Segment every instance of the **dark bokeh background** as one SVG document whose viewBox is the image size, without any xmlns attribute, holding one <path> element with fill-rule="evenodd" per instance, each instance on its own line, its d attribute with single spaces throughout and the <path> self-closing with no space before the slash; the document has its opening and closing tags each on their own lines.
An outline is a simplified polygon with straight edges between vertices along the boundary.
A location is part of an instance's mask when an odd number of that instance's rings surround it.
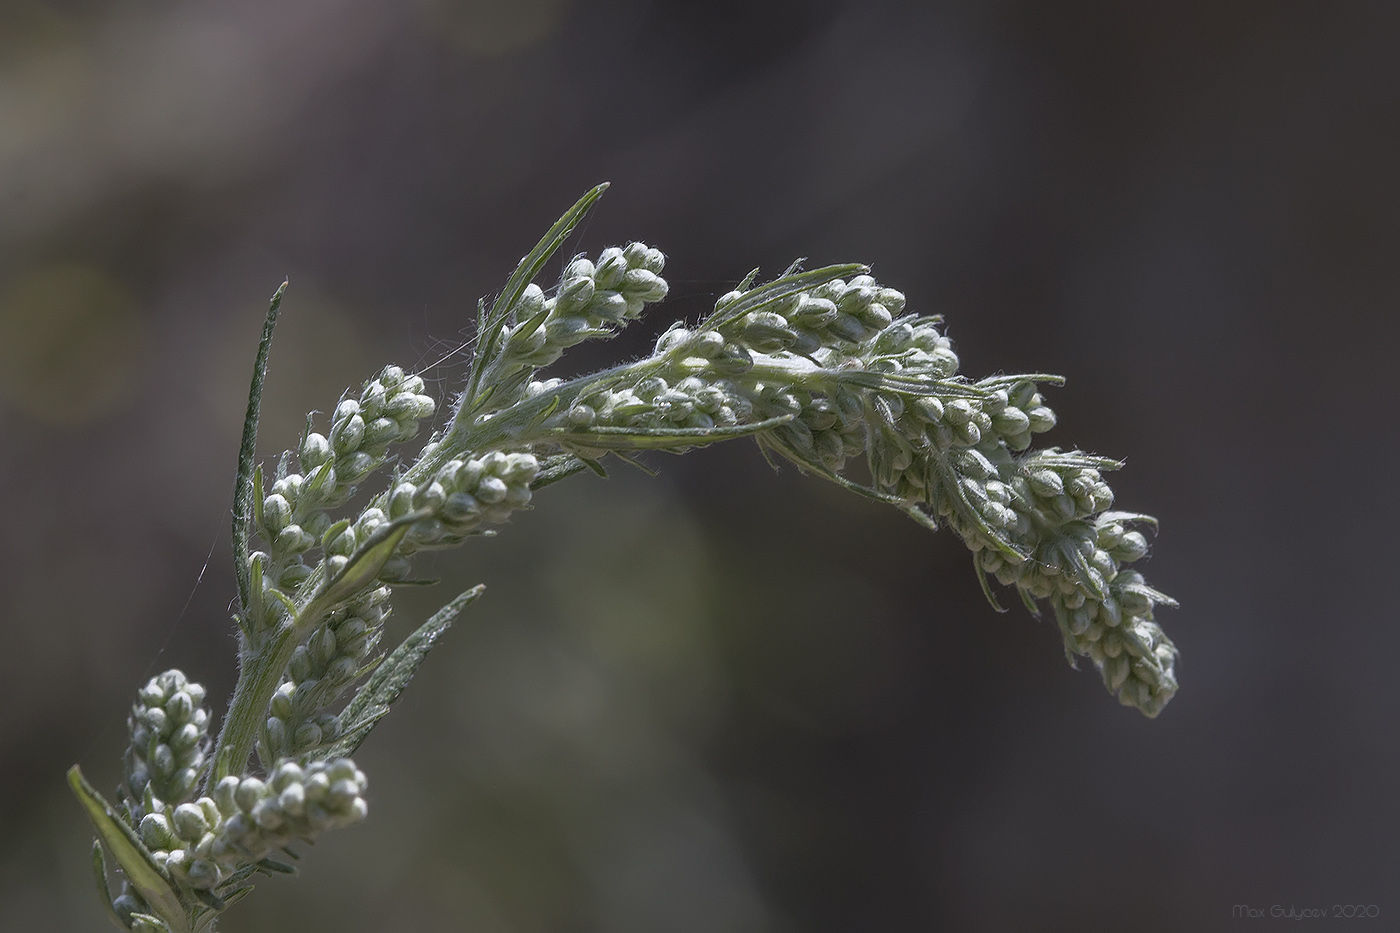
<svg viewBox="0 0 1400 933">
<path fill-rule="evenodd" d="M 615 183 L 576 242 L 581 251 L 639 238 L 667 250 L 673 299 L 613 346 L 580 348 L 577 367 L 642 350 L 674 315 L 695 317 L 751 267 L 866 260 L 920 310 L 945 312 L 967 371 L 1061 371 L 1056 442 L 1126 457 L 1118 503 L 1163 517 L 1149 576 L 1183 603 L 1161 619 L 1182 650 L 1180 695 L 1157 722 L 1118 707 L 1091 672 L 1067 668 L 1053 626 L 987 608 L 959 543 L 788 469 L 775 476 L 748 443 L 655 461 L 657 479 L 626 469 L 553 488 L 499 537 L 438 558 L 441 590 L 403 594 L 396 633 L 475 580 L 491 587 L 359 756 L 371 779 L 372 819 L 316 848 L 298 881 L 272 880 L 226 918 L 225 929 L 381 931 L 1215 930 L 1285 926 L 1285 920 L 1231 920 L 1232 907 L 1376 905 L 1379 930 L 1399 914 L 1394 596 L 1397 286 L 1399 9 L 1393 3 L 683 3 L 462 0 L 193 3 L 6 0 L 0 10 L 0 622 L 0 929 L 90 930 L 104 925 L 88 876 L 88 830 L 61 777 L 74 760 L 103 788 L 115 783 L 127 703 L 146 676 L 178 664 L 224 699 L 233 681 L 227 516 L 246 379 L 267 294 L 291 276 L 261 435 L 268 457 L 295 438 L 302 417 L 391 359 L 426 370 L 443 394 L 461 377 L 461 356 L 433 365 L 464 338 L 473 308 L 566 205 L 600 179 Z"/>
</svg>

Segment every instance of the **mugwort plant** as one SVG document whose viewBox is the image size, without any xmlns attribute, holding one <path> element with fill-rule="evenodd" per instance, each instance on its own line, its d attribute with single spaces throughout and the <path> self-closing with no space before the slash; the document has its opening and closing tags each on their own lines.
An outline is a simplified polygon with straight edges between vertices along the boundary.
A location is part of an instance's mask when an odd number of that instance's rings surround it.
<svg viewBox="0 0 1400 933">
<path fill-rule="evenodd" d="M 263 378 L 285 283 L 272 300 L 258 348 L 238 464 L 232 532 L 238 593 L 238 681 L 215 737 L 205 689 L 177 669 L 155 676 L 139 690 L 128 720 L 130 742 L 114 804 L 104 799 L 73 766 L 69 781 L 97 829 L 93 861 L 101 897 L 118 927 L 139 933 L 203 933 L 265 873 L 290 872 L 296 846 L 366 818 L 366 777 L 350 757 L 396 700 L 432 647 L 483 587 L 462 592 L 391 650 L 382 645 L 394 587 L 413 581 L 415 555 L 489 533 L 551 484 L 641 450 L 681 451 L 742 437 L 753 438 L 765 454 L 898 510 L 931 530 L 945 524 L 967 544 L 987 599 L 1000 611 L 990 579 L 1014 589 L 1032 615 L 1049 606 L 1070 660 L 1089 657 L 1118 701 L 1154 718 L 1176 692 L 1175 648 L 1153 619 L 1154 606 L 1174 604 L 1129 566 L 1146 555 L 1150 516 L 1111 510 L 1114 496 L 1103 475 L 1120 463 L 1079 451 L 1032 445 L 1057 423 L 1040 390 L 1062 380 L 1042 373 L 967 379 L 937 317 L 909 311 L 904 294 L 877 282 L 861 264 L 788 271 L 760 285 L 753 271 L 696 324 L 672 324 L 645 358 L 567 380 L 540 375 L 573 345 L 611 337 L 668 294 L 662 252 L 638 242 L 572 260 L 549 291 L 533 281 L 607 186 L 601 185 L 580 199 L 524 258 L 490 307 L 481 302 L 467 382 L 441 417 L 421 378 L 390 364 L 338 402 L 323 434 L 309 417 L 299 444 L 266 469 L 254 455 Z M 407 446 L 431 423 L 437 426 L 416 454 Z"/>
</svg>

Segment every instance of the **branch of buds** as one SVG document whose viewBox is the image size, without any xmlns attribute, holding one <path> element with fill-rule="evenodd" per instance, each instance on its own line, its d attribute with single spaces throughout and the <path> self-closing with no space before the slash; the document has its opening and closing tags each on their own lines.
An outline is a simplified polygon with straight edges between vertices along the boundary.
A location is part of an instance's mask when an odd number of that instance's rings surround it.
<svg viewBox="0 0 1400 933">
<path fill-rule="evenodd" d="M 1121 464 L 1083 452 L 1031 447 L 1057 420 L 1039 391 L 1060 378 L 1036 374 L 967 379 L 937 317 L 908 313 L 905 297 L 853 263 L 787 273 L 761 285 L 752 272 L 695 326 L 672 325 L 646 358 L 566 381 L 539 375 L 572 345 L 613 336 L 667 294 L 663 253 L 639 243 L 572 260 L 548 292 L 533 282 L 606 186 L 598 186 L 572 207 L 523 260 L 489 309 L 481 303 L 470 374 L 443 427 L 410 459 L 399 454 L 438 409 L 420 378 L 390 364 L 337 404 L 324 434 L 309 420 L 299 444 L 267 471 L 253 463 L 262 380 L 283 290 L 273 298 L 255 366 L 236 486 L 233 534 L 237 555 L 239 679 L 216 740 L 211 745 L 204 689 L 174 669 L 152 679 L 138 694 L 116 807 L 103 800 L 73 767 L 69 779 L 99 831 L 94 861 L 102 897 L 122 930 L 185 933 L 212 930 L 219 912 L 249 891 L 255 875 L 290 870 L 291 847 L 365 818 L 366 780 L 350 757 L 410 681 L 427 652 L 482 587 L 460 594 L 389 653 L 380 650 L 395 585 L 411 581 L 416 553 L 455 546 L 506 521 L 547 484 L 639 450 L 683 451 L 742 436 L 811 474 L 898 509 L 931 530 L 946 524 L 968 545 L 987 599 L 1000 611 L 988 577 L 1014 589 L 1034 616 L 1048 603 L 1070 659 L 1089 657 L 1118 701 L 1154 718 L 1176 692 L 1175 648 L 1152 618 L 1155 605 L 1175 605 L 1126 566 L 1146 556 L 1149 516 L 1117 511 L 1103 474 Z M 118 862 L 122 889 L 111 896 L 104 847 Z M 357 494 L 387 467 L 390 479 L 374 496 Z"/>
</svg>

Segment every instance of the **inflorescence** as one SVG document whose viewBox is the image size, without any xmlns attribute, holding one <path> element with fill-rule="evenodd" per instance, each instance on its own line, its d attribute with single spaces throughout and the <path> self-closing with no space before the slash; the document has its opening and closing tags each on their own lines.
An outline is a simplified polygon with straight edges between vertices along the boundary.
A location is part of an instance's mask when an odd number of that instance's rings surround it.
<svg viewBox="0 0 1400 933">
<path fill-rule="evenodd" d="M 421 378 L 389 365 L 335 407 L 325 435 L 308 428 L 297 447 L 283 454 L 269 478 L 251 466 L 251 432 L 245 436 L 234 537 L 245 549 L 239 569 L 240 679 L 217 741 L 211 747 L 204 689 L 174 669 L 155 677 L 137 694 L 118 808 L 107 807 L 74 771 L 73 781 L 124 873 L 121 893 L 108 899 L 117 923 L 130 930 L 204 931 L 257 873 L 288 870 L 279 857 L 324 832 L 365 818 L 365 777 L 348 757 L 402 690 L 431 644 L 479 589 L 463 594 L 388 655 L 380 650 L 394 585 L 412 580 L 415 553 L 457 545 L 530 506 L 534 491 L 616 454 L 647 449 L 683 450 L 742 436 L 809 473 L 895 507 L 931 529 L 946 524 L 968 545 L 988 599 L 997 605 L 988 577 L 1015 590 L 1032 614 L 1049 604 L 1070 659 L 1088 657 L 1118 700 L 1154 718 L 1176 692 L 1175 649 L 1152 617 L 1155 605 L 1175 605 L 1128 566 L 1147 555 L 1149 516 L 1117 511 L 1104 474 L 1119 463 L 1081 452 L 1031 446 L 1057 423 L 1040 390 L 1061 380 L 1038 374 L 966 379 L 938 317 L 909 313 L 905 296 L 853 265 L 794 271 L 758 286 L 752 273 L 700 323 L 669 328 L 647 358 L 568 381 L 537 376 L 573 345 L 614 335 L 667 294 L 663 253 L 639 243 L 572 260 L 549 293 L 531 281 L 598 195 L 601 186 L 579 202 L 523 261 L 490 311 L 482 304 L 470 376 L 448 419 L 410 462 L 397 455 L 438 410 Z M 266 351 L 281 291 L 268 317 L 248 411 L 254 433 Z M 365 500 L 358 491 L 390 466 L 383 490 Z M 362 684 L 348 704 L 340 698 L 355 683 Z"/>
</svg>

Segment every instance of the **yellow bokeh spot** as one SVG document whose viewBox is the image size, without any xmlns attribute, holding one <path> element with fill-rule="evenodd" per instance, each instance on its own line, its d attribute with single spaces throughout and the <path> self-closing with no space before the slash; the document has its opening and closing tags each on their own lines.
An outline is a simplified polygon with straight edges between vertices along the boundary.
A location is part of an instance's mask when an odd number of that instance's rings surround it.
<svg viewBox="0 0 1400 933">
<path fill-rule="evenodd" d="M 142 324 L 134 295 L 120 283 L 94 267 L 73 263 L 53 263 L 30 270 L 0 292 L 0 404 L 31 420 L 46 423 L 69 424 L 92 420 L 111 412 L 131 396 L 141 350 L 140 335 Z"/>
</svg>

